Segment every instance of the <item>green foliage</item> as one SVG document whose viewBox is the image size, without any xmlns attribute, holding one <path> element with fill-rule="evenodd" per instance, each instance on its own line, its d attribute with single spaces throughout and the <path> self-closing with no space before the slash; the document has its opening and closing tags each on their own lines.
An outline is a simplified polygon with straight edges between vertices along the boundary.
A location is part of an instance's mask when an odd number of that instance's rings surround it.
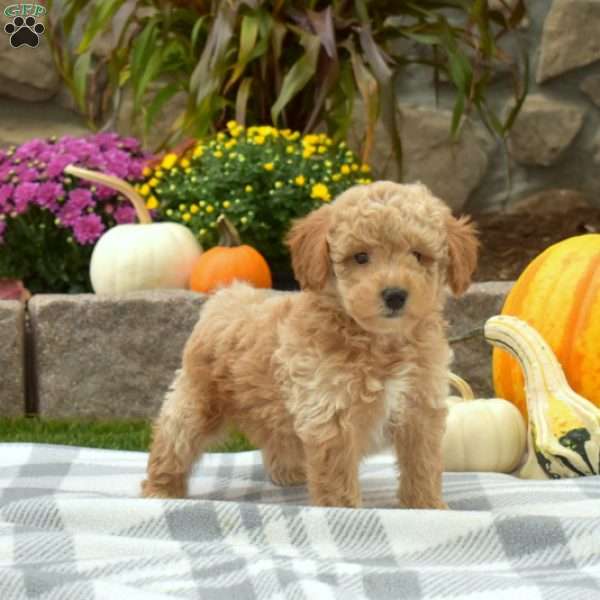
<svg viewBox="0 0 600 600">
<path fill-rule="evenodd" d="M 72 420 L 48 420 L 36 418 L 2 418 L 0 422 L 0 443 L 35 443 L 54 444 L 133 451 L 146 451 L 150 448 L 151 426 L 147 421 L 136 420 L 126 421 Z M 208 451 L 221 452 L 234 452 L 254 449 L 246 438 L 238 432 L 232 432 L 225 442 L 213 447 Z"/>
<path fill-rule="evenodd" d="M 265 255 L 272 266 L 286 268 L 287 253 L 282 242 L 292 219 L 302 216 L 326 202 L 354 184 L 371 182 L 368 165 L 360 163 L 344 142 L 336 143 L 325 134 L 310 134 L 303 136 L 298 132 L 266 126 L 253 126 L 247 129 L 233 120 L 227 123 L 227 130 L 190 147 L 181 154 L 170 152 L 152 169 L 145 169 L 146 181 L 137 188 L 146 199 L 147 206 L 168 218 L 186 224 L 200 240 L 205 249 L 218 243 L 216 222 L 219 215 L 224 213 L 239 232 L 244 243 L 252 245 Z"/>
<path fill-rule="evenodd" d="M 515 118 L 526 92 L 527 56 L 511 57 L 500 49 L 497 41 L 519 24 L 525 13 L 524 0 L 504 0 L 502 8 L 490 9 L 486 0 L 355 1 L 239 0 L 172 1 L 162 0 L 98 0 L 88 3 L 77 0 L 64 0 L 64 13 L 51 21 L 50 34 L 56 63 L 91 122 L 101 125 L 115 113 L 125 88 L 132 88 L 137 113 L 148 133 L 158 113 L 178 91 L 188 99 L 182 114 L 170 115 L 172 127 L 168 144 L 178 136 L 202 137 L 234 118 L 242 123 L 266 123 L 309 132 L 323 125 L 335 139 L 343 139 L 351 123 L 356 98 L 362 98 L 368 122 L 362 159 L 367 159 L 377 118 L 382 118 L 394 139 L 394 150 L 399 161 L 402 150 L 395 121 L 396 81 L 404 66 L 413 62 L 432 68 L 435 88 L 444 76 L 456 89 L 452 133 L 457 134 L 463 114 L 474 107 L 493 134 L 503 137 Z M 513 74 L 516 108 L 503 120 L 491 110 L 486 97 L 490 81 L 500 66 Z M 76 49 L 72 49 L 75 23 L 83 24 L 83 35 Z M 94 41 L 102 39 L 107 50 L 102 54 L 94 51 Z"/>
<path fill-rule="evenodd" d="M 55 216 L 49 211 L 38 207 L 32 207 L 29 211 L 13 218 L 0 247 L 0 277 L 23 280 L 31 293 L 83 293 L 91 291 L 91 283 L 89 279 L 89 263 L 93 247 L 89 245 L 75 244 L 70 230 L 55 226 Z"/>
</svg>

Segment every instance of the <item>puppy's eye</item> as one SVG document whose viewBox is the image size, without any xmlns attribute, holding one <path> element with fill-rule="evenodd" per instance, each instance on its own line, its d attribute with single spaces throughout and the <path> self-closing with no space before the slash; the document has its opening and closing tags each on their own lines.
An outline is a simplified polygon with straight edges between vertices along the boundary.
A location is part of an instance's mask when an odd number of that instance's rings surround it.
<svg viewBox="0 0 600 600">
<path fill-rule="evenodd" d="M 413 249 L 412 254 L 421 265 L 424 261 L 424 255 L 417 251 L 415 251 Z"/>
<path fill-rule="evenodd" d="M 365 264 L 369 262 L 369 256 L 366 252 L 362 252 L 354 255 L 354 260 L 359 264 Z"/>
</svg>

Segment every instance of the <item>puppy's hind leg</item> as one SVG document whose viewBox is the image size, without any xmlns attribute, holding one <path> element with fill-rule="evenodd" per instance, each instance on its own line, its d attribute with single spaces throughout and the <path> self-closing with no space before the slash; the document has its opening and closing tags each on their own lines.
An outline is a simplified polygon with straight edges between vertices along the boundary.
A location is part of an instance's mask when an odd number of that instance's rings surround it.
<svg viewBox="0 0 600 600">
<path fill-rule="evenodd" d="M 202 381 L 194 381 L 183 371 L 179 371 L 166 398 L 158 418 L 154 423 L 152 444 L 147 467 L 147 478 L 142 485 L 142 494 L 146 497 L 179 498 L 187 495 L 187 479 L 194 462 L 199 459 L 206 446 L 216 440 L 223 429 L 223 419 L 221 414 L 213 405 L 206 384 Z"/>
<path fill-rule="evenodd" d="M 301 441 L 292 437 L 293 433 L 285 436 L 277 435 L 273 435 L 267 442 L 263 444 L 262 453 L 264 465 L 272 480 L 277 485 L 284 486 L 299 485 L 305 483 L 307 479 L 306 474 L 304 451 Z"/>
</svg>

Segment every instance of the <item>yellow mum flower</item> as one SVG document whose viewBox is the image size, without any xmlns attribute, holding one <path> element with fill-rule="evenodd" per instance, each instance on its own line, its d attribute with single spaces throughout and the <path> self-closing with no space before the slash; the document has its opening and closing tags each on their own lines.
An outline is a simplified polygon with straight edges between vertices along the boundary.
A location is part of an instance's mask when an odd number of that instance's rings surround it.
<svg viewBox="0 0 600 600">
<path fill-rule="evenodd" d="M 224 144 L 224 145 L 226 149 L 230 149 L 231 148 L 237 144 L 237 141 L 234 139 L 230 139 L 229 141 Z"/>
<path fill-rule="evenodd" d="M 341 173 L 345 175 L 349 174 L 351 170 L 349 166 L 344 164 L 340 169 Z"/>
<path fill-rule="evenodd" d="M 219 150 L 218 150 L 214 152 L 213 151 L 213 155 L 217 158 L 221 158 L 223 156 L 223 152 Z"/>
<path fill-rule="evenodd" d="M 291 154 L 293 154 L 295 150 L 295 147 L 293 145 L 290 145 L 286 146 L 286 153 Z"/>
<path fill-rule="evenodd" d="M 319 142 L 319 136 L 315 134 L 306 134 L 302 139 L 302 145 L 305 146 L 313 146 L 318 144 Z"/>
<path fill-rule="evenodd" d="M 315 151 L 315 147 L 313 146 L 306 146 L 303 151 L 303 155 L 302 153 L 303 158 L 309 158 L 313 155 Z"/>
<path fill-rule="evenodd" d="M 226 200 L 222 203 L 223 208 L 227 209 L 228 207 L 229 209 L 231 205 L 230 201 Z"/>
<path fill-rule="evenodd" d="M 252 141 L 254 143 L 258 145 L 263 145 L 265 142 L 265 137 L 261 135 L 258 135 L 254 137 Z"/>
<path fill-rule="evenodd" d="M 157 169 L 154 174 L 156 178 L 160 178 L 164 175 L 164 171 L 160 170 L 162 169 Z"/>
<path fill-rule="evenodd" d="M 182 211 L 182 213 L 187 211 L 187 206 L 184 204 L 180 204 L 178 208 L 181 213 Z"/>
<path fill-rule="evenodd" d="M 294 179 L 294 183 L 299 186 L 303 186 L 305 183 L 305 178 L 303 175 L 299 175 Z"/>
<path fill-rule="evenodd" d="M 140 193 L 142 196 L 146 196 L 150 194 L 150 188 L 147 184 L 143 184 L 140 189 Z"/>
<path fill-rule="evenodd" d="M 319 145 L 318 148 L 318 152 L 319 154 L 323 154 L 325 153 L 327 149 L 326 146 L 323 145 Z"/>
<path fill-rule="evenodd" d="M 367 164 L 362 164 L 360 168 L 361 172 L 366 173 L 370 172 L 370 166 Z"/>
<path fill-rule="evenodd" d="M 153 177 L 148 181 L 148 185 L 151 187 L 155 187 L 158 185 L 159 181 L 157 178 Z"/>
<path fill-rule="evenodd" d="M 219 132 L 216 137 L 218 141 L 223 141 L 226 137 L 224 133 L 223 132 Z"/>
<path fill-rule="evenodd" d="M 193 154 L 192 153 L 193 158 L 197 158 L 201 157 L 204 153 L 204 149 L 203 147 L 199 145 L 194 149 Z"/>
<path fill-rule="evenodd" d="M 273 171 L 274 169 L 274 163 L 272 162 L 267 163 L 263 164 L 263 168 L 268 171 Z"/>
<path fill-rule="evenodd" d="M 152 169 L 148 168 L 150 167 L 145 167 L 142 172 L 142 175 L 145 177 L 147 177 L 151 175 L 152 173 Z"/>
<path fill-rule="evenodd" d="M 190 167 L 190 162 L 187 158 L 183 158 L 180 162 L 180 164 L 184 169 Z"/>
<path fill-rule="evenodd" d="M 174 153 L 168 153 L 163 159 L 161 165 L 163 168 L 167 169 L 171 169 L 176 163 L 178 159 L 177 155 Z"/>
<path fill-rule="evenodd" d="M 253 191 L 253 187 L 250 185 L 246 185 L 244 189 L 245 189 L 245 192 L 249 193 Z"/>
<path fill-rule="evenodd" d="M 226 127 L 230 130 L 235 129 L 239 126 L 238 125 L 237 121 L 233 120 L 231 120 L 226 123 Z"/>
<path fill-rule="evenodd" d="M 190 206 L 190 212 L 193 214 L 195 214 L 199 212 L 199 208 L 198 205 L 194 204 Z"/>
<path fill-rule="evenodd" d="M 209 204 L 209 205 L 206 206 L 206 212 L 210 214 L 211 213 L 215 210 L 213 206 Z"/>
<path fill-rule="evenodd" d="M 341 179 L 341 175 L 338 173 L 332 175 L 332 180 L 335 182 L 339 181 Z"/>
<path fill-rule="evenodd" d="M 359 167 L 356 163 L 353 163 L 351 166 L 351 170 L 354 172 L 358 171 Z"/>
<path fill-rule="evenodd" d="M 186 222 L 189 222 L 191 219 L 191 214 L 189 213 L 184 213 L 182 216 L 182 220 Z"/>
<path fill-rule="evenodd" d="M 311 192 L 311 198 L 321 199 L 323 201 L 328 201 L 332 198 L 326 185 L 321 183 L 316 183 L 318 184 L 313 185 Z"/>
<path fill-rule="evenodd" d="M 152 195 L 153 196 L 150 196 L 146 202 L 146 208 L 150 210 L 152 210 L 158 208 L 159 204 L 159 203 L 156 197 Z"/>
<path fill-rule="evenodd" d="M 230 133 L 233 138 L 236 138 L 240 136 L 243 131 L 243 127 L 240 126 L 236 128 L 231 130 Z"/>
<path fill-rule="evenodd" d="M 270 126 L 260 126 L 258 129 L 260 135 L 263 136 L 273 135 L 276 130 Z"/>
</svg>

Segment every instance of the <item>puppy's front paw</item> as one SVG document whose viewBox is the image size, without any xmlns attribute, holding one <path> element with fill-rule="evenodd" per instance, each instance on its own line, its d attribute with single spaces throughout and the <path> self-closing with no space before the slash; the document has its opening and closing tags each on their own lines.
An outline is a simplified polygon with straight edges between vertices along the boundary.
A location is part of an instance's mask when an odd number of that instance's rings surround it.
<svg viewBox="0 0 600 600">
<path fill-rule="evenodd" d="M 171 499 L 186 498 L 186 487 L 184 481 L 179 481 L 173 482 L 169 485 L 158 485 L 154 482 L 150 480 L 144 480 L 142 483 L 142 496 L 146 498 L 154 498 Z"/>
</svg>

